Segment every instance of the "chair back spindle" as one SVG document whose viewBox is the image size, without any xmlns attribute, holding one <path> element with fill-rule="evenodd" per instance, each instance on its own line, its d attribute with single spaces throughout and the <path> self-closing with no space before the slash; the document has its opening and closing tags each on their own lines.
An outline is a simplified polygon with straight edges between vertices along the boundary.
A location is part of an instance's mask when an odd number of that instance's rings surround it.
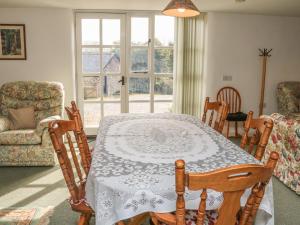
<svg viewBox="0 0 300 225">
<path fill-rule="evenodd" d="M 233 113 L 240 112 L 241 110 L 241 98 L 239 93 L 235 88 L 226 86 L 220 89 L 217 94 L 217 101 L 222 101 L 226 102 L 229 106 L 229 113 Z"/>
<path fill-rule="evenodd" d="M 75 123 L 75 128 L 74 135 L 78 144 L 78 146 L 80 153 L 82 166 L 83 166 L 85 174 L 87 175 L 89 171 L 91 164 L 92 157 L 91 156 L 91 151 L 89 147 L 87 138 L 85 132 L 83 128 L 83 123 L 81 117 L 80 112 L 75 102 L 73 100 L 71 103 L 71 107 L 65 107 L 69 120 L 73 120 Z"/>
</svg>

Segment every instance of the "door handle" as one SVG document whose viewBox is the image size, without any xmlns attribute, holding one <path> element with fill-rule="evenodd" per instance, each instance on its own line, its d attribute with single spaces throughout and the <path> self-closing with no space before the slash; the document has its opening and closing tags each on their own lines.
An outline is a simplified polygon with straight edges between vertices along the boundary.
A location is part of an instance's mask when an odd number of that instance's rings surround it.
<svg viewBox="0 0 300 225">
<path fill-rule="evenodd" d="M 122 79 L 117 82 L 121 83 L 122 86 L 125 85 L 125 77 L 123 76 L 120 78 Z"/>
</svg>

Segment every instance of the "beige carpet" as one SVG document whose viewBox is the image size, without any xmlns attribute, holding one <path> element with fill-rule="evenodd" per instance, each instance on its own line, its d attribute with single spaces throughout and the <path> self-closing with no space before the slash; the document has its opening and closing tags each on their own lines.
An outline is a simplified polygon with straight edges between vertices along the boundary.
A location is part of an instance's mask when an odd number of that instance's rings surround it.
<svg viewBox="0 0 300 225">
<path fill-rule="evenodd" d="M 0 167 L 0 208 L 17 207 L 32 208 L 54 206 L 54 212 L 50 220 L 50 225 L 68 225 L 77 224 L 78 214 L 71 210 L 67 201 L 69 194 L 59 167 Z M 300 197 L 280 182 L 277 178 L 273 178 L 274 197 L 275 209 L 275 225 L 300 225 Z M 91 222 L 91 225 L 95 224 L 93 218 Z"/>
</svg>

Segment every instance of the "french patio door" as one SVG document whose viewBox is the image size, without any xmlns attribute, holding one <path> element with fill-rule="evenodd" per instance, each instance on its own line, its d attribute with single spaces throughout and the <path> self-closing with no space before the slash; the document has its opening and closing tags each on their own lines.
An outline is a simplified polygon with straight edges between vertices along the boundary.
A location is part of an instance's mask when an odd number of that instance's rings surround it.
<svg viewBox="0 0 300 225">
<path fill-rule="evenodd" d="M 172 102 L 173 80 L 173 56 L 174 34 L 174 18 L 148 13 L 107 14 L 101 13 L 77 13 L 76 18 L 77 62 L 77 84 L 78 102 L 84 121 L 84 125 L 88 135 L 95 135 L 100 121 L 105 116 L 128 112 L 133 113 L 168 112 L 170 110 Z"/>
</svg>

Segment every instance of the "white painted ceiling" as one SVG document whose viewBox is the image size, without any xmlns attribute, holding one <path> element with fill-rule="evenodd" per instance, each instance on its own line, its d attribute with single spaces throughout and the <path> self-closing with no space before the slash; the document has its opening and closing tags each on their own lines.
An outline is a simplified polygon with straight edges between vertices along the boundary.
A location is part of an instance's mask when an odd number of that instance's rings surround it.
<svg viewBox="0 0 300 225">
<path fill-rule="evenodd" d="M 0 0 L 0 7 L 56 7 L 60 8 L 83 9 L 112 9 L 135 10 L 160 10 L 164 8 L 170 0 Z M 236 0 L 193 0 L 193 1 L 201 11 L 206 12 L 214 11 L 221 12 L 250 13 L 256 14 L 275 15 L 296 16 L 300 16 L 300 0 L 247 0 L 244 2 L 236 2 Z"/>
</svg>

